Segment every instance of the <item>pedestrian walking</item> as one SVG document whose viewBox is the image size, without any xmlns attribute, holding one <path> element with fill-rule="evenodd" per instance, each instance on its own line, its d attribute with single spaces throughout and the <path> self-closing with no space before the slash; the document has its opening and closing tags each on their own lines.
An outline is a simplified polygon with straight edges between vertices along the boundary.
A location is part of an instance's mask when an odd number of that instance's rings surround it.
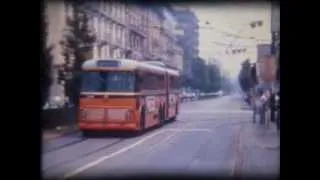
<svg viewBox="0 0 320 180">
<path fill-rule="evenodd" d="M 265 124 L 265 117 L 269 111 L 270 110 L 274 109 L 273 105 L 274 99 L 273 95 L 274 96 L 276 88 L 276 83 L 275 75 L 276 69 L 275 60 L 273 56 L 271 55 L 266 55 L 260 58 L 259 61 L 259 72 L 256 74 L 259 76 L 259 80 L 258 85 L 257 84 L 255 91 L 256 97 L 254 113 L 254 118 L 253 120 L 255 124 L 256 113 L 257 114 L 259 114 L 260 118 L 260 124 Z M 273 118 L 274 120 L 274 114 L 269 114 L 272 116 L 271 119 Z"/>
<path fill-rule="evenodd" d="M 256 116 L 259 115 L 260 119 L 260 124 L 264 124 L 265 122 L 265 114 L 268 107 L 268 103 L 270 95 L 270 88 L 268 84 L 264 83 L 260 83 L 254 88 L 254 92 L 253 113 L 253 122 L 254 124 L 256 120 Z"/>
</svg>

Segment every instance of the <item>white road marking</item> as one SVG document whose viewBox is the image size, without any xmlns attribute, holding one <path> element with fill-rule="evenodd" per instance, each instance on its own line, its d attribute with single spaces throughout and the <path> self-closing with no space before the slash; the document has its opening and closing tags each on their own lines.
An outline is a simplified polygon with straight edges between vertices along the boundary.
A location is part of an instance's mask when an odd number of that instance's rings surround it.
<svg viewBox="0 0 320 180">
<path fill-rule="evenodd" d="M 169 129 L 165 129 L 154 133 L 146 137 L 141 139 L 135 143 L 121 149 L 108 155 L 103 156 L 71 172 L 66 174 L 63 178 L 66 179 L 70 178 L 92 167 L 103 162 L 104 161 L 122 153 L 123 153 L 137 146 L 150 139 L 159 134 L 164 133 L 170 131 L 177 132 L 170 135 L 163 141 L 162 142 L 168 141 L 170 139 L 179 132 L 211 132 L 211 130 L 209 129 L 185 129 L 171 128 Z"/>
<path fill-rule="evenodd" d="M 193 129 L 189 128 L 191 129 L 187 128 L 185 129 L 173 128 L 168 128 L 170 129 L 165 129 L 169 131 L 182 132 L 210 132 L 213 130 L 209 129 L 203 129 L 191 128 Z"/>
<path fill-rule="evenodd" d="M 188 110 L 190 111 L 185 111 L 181 112 L 181 115 L 198 114 L 252 114 L 252 110 Z"/>
<path fill-rule="evenodd" d="M 162 140 L 151 148 L 152 149 L 148 151 L 149 153 L 153 151 L 158 147 L 161 145 L 162 145 L 167 142 L 171 139 L 173 138 L 171 137 L 173 137 L 180 132 L 174 131 L 172 131 L 174 132 L 168 136 L 164 139 Z"/>
<path fill-rule="evenodd" d="M 63 178 L 66 179 L 74 176 L 102 162 L 115 156 L 125 152 L 137 146 L 146 141 L 159 134 L 166 132 L 166 130 L 161 130 L 142 139 L 133 144 L 123 148 L 119 150 L 108 155 L 103 156 L 94 161 L 91 162 L 71 172 L 66 174 Z"/>
</svg>

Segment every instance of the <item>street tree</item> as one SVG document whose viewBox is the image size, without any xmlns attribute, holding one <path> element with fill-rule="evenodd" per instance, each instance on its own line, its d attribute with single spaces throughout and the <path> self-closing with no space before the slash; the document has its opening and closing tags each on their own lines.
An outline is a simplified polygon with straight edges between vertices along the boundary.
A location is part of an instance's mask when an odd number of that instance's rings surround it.
<svg viewBox="0 0 320 180">
<path fill-rule="evenodd" d="M 207 92 L 213 92 L 218 91 L 221 87 L 221 81 L 220 68 L 218 65 L 214 64 L 206 64 L 204 59 L 203 59 L 199 57 L 194 62 L 192 69 L 194 76 L 190 83 L 192 88 L 202 90 L 200 91 Z"/>
<path fill-rule="evenodd" d="M 73 13 L 72 17 L 67 17 L 64 40 L 59 43 L 62 45 L 63 51 L 62 55 L 63 55 L 65 59 L 65 63 L 61 69 L 59 74 L 65 88 L 65 94 L 72 101 L 77 108 L 79 102 L 78 98 L 80 93 L 81 77 L 81 66 L 86 59 L 88 59 L 88 54 L 92 53 L 93 46 L 96 39 L 94 32 L 89 28 L 89 20 L 88 16 L 81 8 L 81 3 L 77 1 L 72 1 Z"/>
<path fill-rule="evenodd" d="M 248 59 L 246 60 L 242 63 L 240 72 L 238 76 L 239 83 L 241 88 L 243 92 L 248 92 L 248 90 L 252 87 L 251 72 L 251 65 L 249 60 Z"/>
<path fill-rule="evenodd" d="M 221 84 L 222 78 L 220 70 L 220 67 L 216 64 L 211 64 L 207 66 L 208 70 L 209 82 L 209 91 L 211 92 L 215 92 L 221 89 Z"/>
<path fill-rule="evenodd" d="M 47 45 L 48 34 L 48 30 L 47 26 L 48 26 L 45 14 L 43 14 L 42 18 L 41 16 L 42 21 L 43 35 L 42 42 L 43 44 L 42 57 L 40 60 L 40 83 L 41 101 L 40 103 L 41 109 L 48 99 L 52 80 L 52 72 L 51 74 L 52 69 L 52 65 L 53 57 L 51 53 L 51 52 L 54 47 L 53 45 Z"/>
</svg>

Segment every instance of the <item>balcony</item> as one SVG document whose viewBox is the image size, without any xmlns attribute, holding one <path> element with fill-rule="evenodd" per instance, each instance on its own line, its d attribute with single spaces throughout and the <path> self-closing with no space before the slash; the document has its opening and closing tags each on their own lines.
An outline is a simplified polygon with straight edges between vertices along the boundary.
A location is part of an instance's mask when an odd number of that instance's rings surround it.
<svg viewBox="0 0 320 180">
<path fill-rule="evenodd" d="M 160 46 L 160 44 L 158 40 L 152 40 L 152 47 L 155 48 L 159 48 Z"/>
<path fill-rule="evenodd" d="M 125 47 L 122 43 L 121 38 L 115 38 L 114 40 L 113 38 L 112 44 L 114 47 L 121 48 L 125 48 Z"/>
<path fill-rule="evenodd" d="M 99 40 L 97 43 L 98 47 L 102 47 L 108 44 L 108 41 L 104 40 Z"/>
<path fill-rule="evenodd" d="M 129 24 L 129 26 L 128 26 L 130 30 L 131 30 L 144 37 L 147 37 L 147 34 L 145 30 L 140 26 L 133 24 Z"/>
<path fill-rule="evenodd" d="M 166 53 L 170 56 L 173 56 L 175 53 L 175 49 L 171 47 L 169 47 L 166 52 L 168 52 Z"/>
<path fill-rule="evenodd" d="M 104 41 L 105 40 L 109 42 L 113 41 L 112 40 L 112 38 L 111 33 L 106 33 L 104 37 Z"/>
</svg>

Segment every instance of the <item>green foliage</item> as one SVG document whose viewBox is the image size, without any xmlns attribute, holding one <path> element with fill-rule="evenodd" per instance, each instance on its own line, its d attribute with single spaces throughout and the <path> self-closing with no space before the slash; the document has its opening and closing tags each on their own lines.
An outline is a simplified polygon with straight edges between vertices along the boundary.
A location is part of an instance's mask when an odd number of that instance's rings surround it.
<svg viewBox="0 0 320 180">
<path fill-rule="evenodd" d="M 182 82 L 184 86 L 186 86 L 190 87 L 194 89 L 198 89 L 203 92 L 213 92 L 218 91 L 221 87 L 221 78 L 220 67 L 214 64 L 206 65 L 205 60 L 201 58 L 196 58 L 198 59 L 195 59 L 192 67 L 192 71 L 195 76 L 191 79 L 187 79 L 186 77 L 182 77 Z"/>
<path fill-rule="evenodd" d="M 245 60 L 242 64 L 242 66 L 240 72 L 238 76 L 239 83 L 241 88 L 243 92 L 246 92 L 251 88 L 257 83 L 257 79 L 255 67 L 253 68 L 252 69 L 251 64 L 249 60 Z"/>
<path fill-rule="evenodd" d="M 65 63 L 63 67 L 59 70 L 58 75 L 59 75 L 58 79 L 65 82 L 65 93 L 76 106 L 78 105 L 78 99 L 80 91 L 81 78 L 80 73 L 82 63 L 87 59 L 86 53 L 92 51 L 94 42 L 96 41 L 96 37 L 94 33 L 90 30 L 88 21 L 89 21 L 87 14 L 81 10 L 81 3 L 74 1 L 72 1 L 73 13 L 73 17 L 67 17 L 67 26 L 65 30 L 65 35 L 64 39 L 61 43 L 63 50 L 62 56 L 63 55 L 65 59 Z"/>
</svg>

